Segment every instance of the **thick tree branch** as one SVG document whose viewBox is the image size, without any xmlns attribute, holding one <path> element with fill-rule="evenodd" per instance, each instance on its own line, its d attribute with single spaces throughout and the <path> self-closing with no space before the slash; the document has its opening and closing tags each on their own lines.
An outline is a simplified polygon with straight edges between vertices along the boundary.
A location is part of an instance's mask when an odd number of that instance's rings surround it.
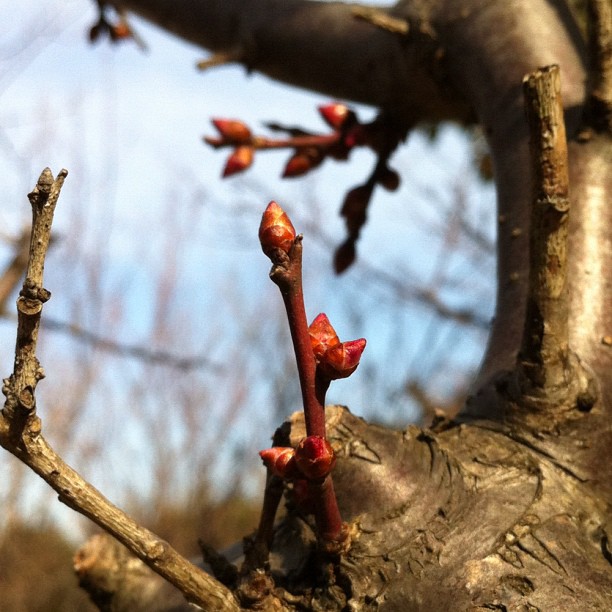
<svg viewBox="0 0 612 612">
<path fill-rule="evenodd" d="M 355 5 L 337 2 L 319 2 L 311 0 L 115 0 L 113 4 L 134 12 L 185 39 L 219 54 L 228 54 L 233 59 L 239 58 L 248 70 L 255 70 L 281 81 L 336 97 L 365 103 L 381 108 L 402 121 L 448 119 L 467 120 L 471 115 L 469 108 L 444 76 L 436 41 L 417 27 L 406 35 L 393 33 L 354 15 Z M 392 21 L 408 23 L 403 13 Z M 397 85 L 410 82 L 409 88 Z M 379 17 L 385 12 L 382 8 L 378 13 Z"/>
</svg>

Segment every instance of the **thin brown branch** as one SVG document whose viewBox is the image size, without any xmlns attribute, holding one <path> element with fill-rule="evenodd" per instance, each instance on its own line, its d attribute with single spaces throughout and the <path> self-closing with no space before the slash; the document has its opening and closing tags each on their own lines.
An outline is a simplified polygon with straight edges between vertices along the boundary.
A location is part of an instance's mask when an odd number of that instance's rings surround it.
<svg viewBox="0 0 612 612">
<path fill-rule="evenodd" d="M 389 32 L 406 36 L 409 32 L 409 22 L 405 19 L 400 19 L 389 15 L 386 11 L 370 7 L 356 6 L 352 8 L 352 13 L 356 19 L 360 19 Z"/>
<path fill-rule="evenodd" d="M 522 346 L 522 357 L 529 362 L 529 377 L 536 385 L 545 386 L 553 381 L 557 383 L 564 377 L 563 372 L 568 350 L 567 240 L 569 211 L 569 184 L 567 164 L 567 148 L 560 89 L 560 79 L 558 66 L 552 66 L 537 71 L 527 76 L 524 82 L 525 103 L 531 138 L 532 166 L 535 172 L 533 188 L 530 246 L 530 274 L 528 311 Z"/>
<path fill-rule="evenodd" d="M 582 371 L 569 349 L 569 300 L 567 274 L 568 221 L 570 208 L 567 147 L 563 108 L 561 99 L 559 66 L 553 65 L 538 70 L 526 76 L 523 83 L 526 113 L 530 132 L 530 149 L 533 169 L 532 202 L 530 230 L 530 262 L 527 312 L 521 346 L 519 370 L 524 378 L 521 385 L 526 396 L 547 398 L 546 405 L 559 404 L 559 400 L 568 400 L 573 404 L 578 392 L 575 386 L 584 387 L 584 382 L 579 375 Z"/>
<path fill-rule="evenodd" d="M 67 171 L 63 169 L 55 180 L 49 168 L 44 168 L 32 192 L 28 195 L 32 208 L 33 217 L 26 277 L 17 302 L 18 318 L 17 336 L 15 352 L 14 370 L 10 377 L 4 380 L 3 392 L 6 397 L 3 412 L 11 429 L 11 435 L 14 442 L 19 439 L 28 419 L 35 414 L 35 390 L 38 383 L 44 376 L 44 372 L 36 356 L 36 348 L 43 304 L 50 298 L 50 292 L 43 288 L 44 263 L 50 240 L 50 234 L 55 208 Z"/>
<path fill-rule="evenodd" d="M 196 66 L 198 70 L 203 71 L 213 67 L 217 67 L 234 63 L 240 63 L 245 59 L 244 54 L 239 48 L 238 50 L 214 53 L 209 57 L 198 62 Z"/>
<path fill-rule="evenodd" d="M 36 355 L 36 348 L 43 304 L 51 295 L 43 286 L 44 263 L 49 244 L 54 211 L 67 171 L 63 169 L 55 180 L 47 167 L 42 173 L 35 187 L 28 197 L 32 206 L 33 219 L 26 278 L 17 303 L 18 313 L 18 324 L 14 371 L 4 382 L 3 390 L 6 400 L 0 419 L 0 444 L 45 480 L 58 494 L 60 501 L 89 518 L 116 538 L 157 573 L 179 588 L 188 600 L 216 610 L 237 611 L 238 606 L 230 591 L 201 570 L 182 557 L 164 541 L 140 526 L 131 518 L 112 504 L 60 458 L 41 435 L 41 421 L 36 415 L 35 389 L 44 374 Z"/>
<path fill-rule="evenodd" d="M 209 609 L 231 612 L 240 610 L 230 590 L 183 557 L 167 543 L 145 528 L 140 526 L 127 514 L 115 506 L 57 455 L 41 434 L 41 421 L 36 417 L 32 417 L 18 445 L 11 442 L 9 422 L 6 418 L 0 418 L 0 444 L 34 471 L 58 493 L 59 500 L 74 510 L 87 517 L 117 539 L 154 571 L 178 588 L 188 600 Z"/>
</svg>

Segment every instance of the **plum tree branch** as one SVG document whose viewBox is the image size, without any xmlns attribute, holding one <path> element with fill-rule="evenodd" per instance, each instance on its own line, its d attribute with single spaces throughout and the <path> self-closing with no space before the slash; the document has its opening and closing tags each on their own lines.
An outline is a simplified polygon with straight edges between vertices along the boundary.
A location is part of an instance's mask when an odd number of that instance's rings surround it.
<svg viewBox="0 0 612 612">
<path fill-rule="evenodd" d="M 17 302 L 18 323 L 14 370 L 10 377 L 4 380 L 3 393 L 7 397 L 0 418 L 0 444 L 47 482 L 58 494 L 60 500 L 74 510 L 89 518 L 116 538 L 157 573 L 176 586 L 189 601 L 205 606 L 214 603 L 215 609 L 231 612 L 239 609 L 231 592 L 203 571 L 178 554 L 169 544 L 138 524 L 130 517 L 114 505 L 61 459 L 42 436 L 42 423 L 36 412 L 35 390 L 44 373 L 36 355 L 36 348 L 43 304 L 51 295 L 43 286 L 44 263 L 49 243 L 54 211 L 67 171 L 63 169 L 54 180 L 50 170 L 46 167 L 29 197 L 32 207 L 33 219 L 26 278 Z"/>
</svg>

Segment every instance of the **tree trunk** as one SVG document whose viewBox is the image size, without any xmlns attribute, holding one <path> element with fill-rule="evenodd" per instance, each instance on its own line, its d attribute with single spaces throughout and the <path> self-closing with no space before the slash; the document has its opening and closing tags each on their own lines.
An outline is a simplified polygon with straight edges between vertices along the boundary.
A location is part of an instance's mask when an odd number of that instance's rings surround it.
<svg viewBox="0 0 612 612">
<path fill-rule="evenodd" d="M 410 427 L 402 433 L 367 424 L 340 407 L 328 408 L 328 429 L 339 459 L 333 475 L 344 519 L 352 521 L 353 546 L 338 564 L 318 563 L 310 523 L 291 508 L 276 534 L 272 564 L 276 587 L 265 605 L 286 609 L 345 610 L 612 610 L 612 566 L 610 506 L 612 502 L 612 426 L 612 143 L 610 123 L 610 0 L 597 0 L 604 60 L 598 65 L 589 53 L 575 15 L 562 0 L 402 0 L 389 10 L 375 13 L 407 26 L 401 34 L 355 14 L 356 5 L 298 0 L 117 0 L 113 4 L 137 13 L 184 38 L 287 83 L 375 106 L 405 125 L 446 120 L 481 123 L 492 152 L 498 199 L 498 284 L 496 312 L 488 346 L 471 399 L 456 421 L 440 421 L 428 429 Z M 548 317 L 533 305 L 534 245 L 541 229 L 530 231 L 534 202 L 534 160 L 524 108 L 522 81 L 525 75 L 553 63 L 559 66 L 568 143 L 570 191 L 567 297 L 567 342 L 551 339 L 563 356 L 557 365 L 563 383 L 535 382 L 532 373 L 543 364 L 529 352 L 535 327 L 545 336 L 550 333 Z M 302 436 L 303 424 L 298 416 L 278 436 L 294 446 Z"/>
</svg>

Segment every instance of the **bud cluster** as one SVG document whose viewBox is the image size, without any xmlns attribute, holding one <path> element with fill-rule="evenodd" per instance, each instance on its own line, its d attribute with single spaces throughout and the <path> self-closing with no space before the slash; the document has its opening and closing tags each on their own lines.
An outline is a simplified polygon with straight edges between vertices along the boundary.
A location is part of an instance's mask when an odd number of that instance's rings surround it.
<svg viewBox="0 0 612 612">
<path fill-rule="evenodd" d="M 361 356 L 366 345 L 366 340 L 362 338 L 341 343 L 327 316 L 322 312 L 313 321 L 309 327 L 309 332 L 313 351 L 317 364 L 318 372 L 329 381 L 348 377 L 354 372 L 359 364 Z"/>
<path fill-rule="evenodd" d="M 264 464 L 274 475 L 287 480 L 301 479 L 312 480 L 319 480 L 325 478 L 331 471 L 335 464 L 335 455 L 333 449 L 327 440 L 319 436 L 308 436 L 301 441 L 296 449 L 289 447 L 273 447 L 259 452 Z"/>
</svg>

